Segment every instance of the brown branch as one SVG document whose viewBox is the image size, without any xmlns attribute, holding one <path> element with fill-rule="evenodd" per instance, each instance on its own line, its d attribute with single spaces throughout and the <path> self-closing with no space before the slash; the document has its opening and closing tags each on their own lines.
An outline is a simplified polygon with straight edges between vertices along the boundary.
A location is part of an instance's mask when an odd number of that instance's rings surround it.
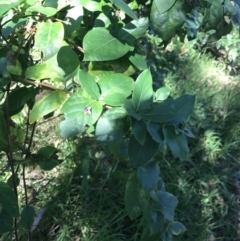
<svg viewBox="0 0 240 241">
<path fill-rule="evenodd" d="M 73 46 L 81 52 L 84 53 L 84 52 L 83 48 L 79 46 L 74 43 L 70 42 L 72 41 L 66 40 L 65 41 Z"/>
<path fill-rule="evenodd" d="M 46 83 L 34 81 L 26 79 L 25 79 L 23 80 L 22 81 L 22 82 L 27 83 L 33 85 L 39 86 L 43 86 L 53 90 L 58 90 L 65 91 L 65 92 L 70 94 L 72 93 L 63 89 L 61 89 Z"/>
</svg>

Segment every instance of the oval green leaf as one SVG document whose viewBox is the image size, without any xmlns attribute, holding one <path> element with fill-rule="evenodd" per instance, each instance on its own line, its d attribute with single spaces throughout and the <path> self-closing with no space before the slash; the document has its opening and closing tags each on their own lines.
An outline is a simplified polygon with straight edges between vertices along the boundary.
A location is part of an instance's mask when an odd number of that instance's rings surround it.
<svg viewBox="0 0 240 241">
<path fill-rule="evenodd" d="M 187 158 L 189 151 L 188 147 L 187 142 L 186 136 L 182 133 L 176 134 L 176 131 L 174 126 L 167 126 L 167 125 L 162 129 L 163 131 L 164 137 L 168 146 L 170 149 L 174 157 L 178 157 L 181 160 L 187 160 Z"/>
<path fill-rule="evenodd" d="M 61 106 L 66 99 L 67 98 L 67 94 L 63 91 L 57 90 L 55 91 L 53 91 L 43 96 L 40 100 L 35 103 L 32 110 L 31 111 L 29 119 L 31 123 L 37 121 L 46 115 L 54 111 Z"/>
<path fill-rule="evenodd" d="M 3 209 L 1 213 L 0 211 L 0 235 L 5 233 L 8 232 L 12 231 L 13 225 L 13 219 L 10 214 L 6 212 Z"/>
<path fill-rule="evenodd" d="M 60 123 L 60 129 L 61 135 L 65 138 L 67 138 L 75 135 L 80 134 L 87 130 L 87 127 L 92 125 L 96 122 L 100 115 L 102 111 L 102 105 L 97 101 L 93 99 L 88 96 L 86 96 L 85 92 L 81 91 L 79 91 L 72 95 L 64 104 L 61 110 L 65 115 L 66 118 L 67 119 Z"/>
<path fill-rule="evenodd" d="M 120 107 L 115 107 L 106 111 L 100 118 L 97 123 L 95 133 L 96 140 L 101 144 L 104 145 L 111 145 L 115 144 L 119 141 L 121 140 L 125 133 L 129 130 L 130 124 L 129 118 L 127 114 L 126 110 Z"/>
<path fill-rule="evenodd" d="M 0 197 L 1 203 L 3 210 L 13 217 L 18 217 L 19 215 L 19 210 L 18 201 L 16 196 L 14 192 L 9 185 L 3 182 L 0 182 Z"/>
<path fill-rule="evenodd" d="M 48 17 L 55 15 L 57 13 L 57 9 L 50 7 L 36 6 L 32 6 L 26 9 L 27 14 L 34 12 L 40 13 L 47 16 Z"/>
<path fill-rule="evenodd" d="M 127 97 L 132 93 L 133 85 L 133 79 L 129 77 L 122 74 L 108 74 L 110 75 L 103 76 L 98 82 L 99 85 L 101 90 L 101 95 L 100 99 L 106 103 L 107 104 L 114 106 L 118 105 L 122 105 L 125 103 L 126 97 Z"/>
<path fill-rule="evenodd" d="M 173 222 L 175 209 L 178 203 L 178 201 L 176 197 L 170 193 L 163 191 L 157 191 L 156 195 L 157 199 L 152 201 L 152 208 L 157 211 L 161 211 L 164 214 L 165 218 L 166 219 Z"/>
<path fill-rule="evenodd" d="M 25 206 L 21 213 L 21 217 L 20 222 L 23 228 L 27 229 L 25 230 L 30 230 L 32 227 L 34 221 L 35 211 L 33 207 L 28 205 L 26 206 Z"/>
<path fill-rule="evenodd" d="M 125 193 L 125 206 L 127 213 L 131 219 L 134 219 L 141 215 L 141 214 L 146 207 L 148 203 L 148 197 L 149 199 L 147 192 L 140 186 L 138 181 L 136 171 L 129 176 L 129 177 L 127 181 Z"/>
<path fill-rule="evenodd" d="M 147 136 L 142 146 L 138 141 L 137 141 L 133 135 L 132 135 L 129 142 L 129 147 L 128 149 L 130 162 L 133 166 L 138 167 L 142 166 L 149 162 L 154 156 L 157 152 L 159 147 L 159 144 L 154 141 L 149 134 L 148 136 Z"/>
<path fill-rule="evenodd" d="M 95 28 L 91 30 L 85 35 L 85 36 L 83 40 L 84 58 L 85 61 L 102 61 L 118 59 L 119 58 L 126 54 L 128 51 L 132 49 L 129 45 L 121 43 L 118 39 L 111 35 L 109 31 L 107 29 L 103 28 Z"/>
<path fill-rule="evenodd" d="M 169 97 L 170 93 L 170 89 L 167 87 L 162 87 L 158 89 L 155 94 L 156 101 L 161 101 L 165 100 Z"/>
<path fill-rule="evenodd" d="M 133 44 L 136 40 L 144 36 L 149 26 L 148 18 L 141 18 L 137 20 L 134 20 L 124 26 L 119 32 L 119 38 L 124 41 L 128 42 L 129 44 Z"/>
<path fill-rule="evenodd" d="M 146 122 L 142 120 L 135 120 L 133 117 L 132 122 L 132 131 L 134 136 L 138 142 L 142 145 L 143 145 L 145 140 L 147 136 L 147 131 Z"/>
<path fill-rule="evenodd" d="M 44 60 L 46 60 L 50 58 L 56 54 L 59 50 L 61 46 L 64 36 L 64 28 L 61 22 L 53 22 L 49 21 L 51 22 L 41 22 L 37 24 L 37 30 L 35 36 L 35 43 L 38 48 L 43 52 L 43 56 Z"/>
<path fill-rule="evenodd" d="M 151 161 L 143 166 L 138 168 L 137 173 L 138 180 L 142 187 L 148 192 L 152 191 L 156 186 L 158 182 L 160 173 L 160 171 L 159 164 L 158 166 L 155 162 Z"/>
<path fill-rule="evenodd" d="M 152 82 L 152 78 L 149 68 L 148 70 L 144 70 L 138 77 L 135 83 L 135 86 L 133 92 L 132 99 L 136 112 L 141 111 L 145 109 L 148 109 L 153 100 L 153 93 Z"/>
<path fill-rule="evenodd" d="M 159 15 L 160 14 L 161 14 L 169 10 L 174 4 L 177 0 L 167 0 L 169 1 L 163 0 L 154 0 L 153 3 L 155 5 Z"/>
<path fill-rule="evenodd" d="M 175 221 L 170 223 L 169 223 L 167 228 L 170 233 L 177 236 L 182 233 L 186 231 L 186 227 L 180 222 Z"/>
<path fill-rule="evenodd" d="M 94 99 L 98 100 L 100 96 L 99 88 L 95 80 L 91 75 L 84 71 L 80 69 L 78 72 L 78 78 L 80 82 L 82 87 L 86 92 L 86 93 Z"/>
</svg>

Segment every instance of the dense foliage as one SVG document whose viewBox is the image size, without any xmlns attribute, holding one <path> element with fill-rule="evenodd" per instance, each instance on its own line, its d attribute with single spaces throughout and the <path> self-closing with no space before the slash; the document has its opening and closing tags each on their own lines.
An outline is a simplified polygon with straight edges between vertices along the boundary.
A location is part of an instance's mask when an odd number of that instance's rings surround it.
<svg viewBox="0 0 240 241">
<path fill-rule="evenodd" d="M 177 198 L 166 190 L 160 173 L 161 159 L 158 154 L 168 147 L 173 157 L 182 160 L 188 159 L 188 149 L 187 138 L 194 138 L 194 134 L 184 125 L 193 110 L 195 97 L 189 94 L 175 97 L 170 97 L 170 89 L 163 86 L 153 69 L 149 67 L 149 44 L 154 49 L 154 44 L 149 42 L 146 33 L 160 37 L 160 45 L 166 47 L 174 36 L 178 35 L 182 41 L 195 38 L 200 30 L 200 45 L 220 39 L 232 30 L 231 16 L 236 15 L 237 7 L 228 0 L 187 1 L 183 0 L 156 0 L 143 3 L 136 1 L 125 2 L 121 0 L 102 1 L 78 0 L 71 1 L 51 0 L 42 1 L 28 0 L 0 2 L 1 31 L 0 66 L 1 109 L 0 114 L 0 150 L 5 158 L 4 171 L 12 171 L 7 182 L 0 182 L 0 234 L 14 233 L 15 240 L 19 240 L 19 231 L 26 231 L 31 241 L 31 234 L 39 220 L 35 216 L 35 210 L 28 200 L 28 190 L 25 177 L 25 171 L 28 166 L 37 166 L 46 171 L 51 170 L 62 162 L 58 155 L 61 150 L 49 145 L 41 147 L 37 150 L 32 149 L 35 130 L 39 120 L 61 115 L 62 119 L 58 126 L 60 135 L 64 138 L 77 137 L 81 142 L 82 148 L 88 150 L 92 141 L 106 149 L 111 154 L 128 159 L 131 165 L 128 169 L 129 175 L 126 185 L 125 198 L 125 205 L 127 213 L 131 219 L 141 218 L 143 230 L 141 240 L 169 240 L 185 231 L 185 225 L 174 220 L 174 213 L 178 202 Z M 18 185 L 24 185 L 24 202 L 18 199 Z M 82 161 L 89 161 L 88 152 L 82 151 Z M 23 120 L 21 125 L 13 121 L 17 118 Z"/>
</svg>

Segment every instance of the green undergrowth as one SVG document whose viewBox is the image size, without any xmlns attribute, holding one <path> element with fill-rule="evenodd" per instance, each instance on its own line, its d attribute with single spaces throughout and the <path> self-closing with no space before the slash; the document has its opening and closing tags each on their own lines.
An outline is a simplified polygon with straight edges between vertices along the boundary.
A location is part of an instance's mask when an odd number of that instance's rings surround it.
<svg viewBox="0 0 240 241">
<path fill-rule="evenodd" d="M 237 77 L 231 76 L 225 71 L 225 66 L 221 65 L 210 56 L 202 54 L 193 50 L 184 49 L 185 53 L 181 54 L 185 46 L 179 47 L 179 59 L 174 69 L 170 69 L 166 78 L 164 78 L 164 85 L 170 88 L 172 96 L 178 96 L 184 93 L 196 94 L 196 100 L 195 109 L 188 122 L 188 127 L 193 131 L 195 138 L 189 140 L 190 153 L 188 161 L 182 162 L 178 160 L 174 160 L 167 154 L 162 165 L 162 174 L 168 190 L 177 195 L 179 202 L 177 210 L 177 219 L 184 223 L 188 230 L 179 240 L 196 240 L 200 241 L 211 240 L 234 241 L 239 240 L 240 235 L 239 228 L 239 207 L 238 203 L 239 187 L 239 160 L 240 156 L 239 147 L 239 138 L 240 122 L 239 118 L 240 104 L 240 82 Z M 176 54 L 169 56 L 175 58 Z"/>
</svg>

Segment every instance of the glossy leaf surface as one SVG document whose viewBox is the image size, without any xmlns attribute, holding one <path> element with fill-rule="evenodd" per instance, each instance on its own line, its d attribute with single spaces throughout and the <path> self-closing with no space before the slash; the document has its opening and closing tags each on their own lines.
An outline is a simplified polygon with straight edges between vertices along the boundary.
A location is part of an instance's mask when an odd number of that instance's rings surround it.
<svg viewBox="0 0 240 241">
<path fill-rule="evenodd" d="M 75 135 L 80 134 L 87 130 L 87 127 L 92 125 L 96 122 L 100 115 L 102 111 L 102 105 L 97 101 L 88 96 L 81 91 L 75 93 L 66 101 L 62 107 L 61 111 L 64 113 L 66 120 L 60 123 L 60 129 L 61 135 L 65 138 L 67 138 Z"/>
<path fill-rule="evenodd" d="M 78 73 L 78 78 L 80 82 L 82 87 L 86 92 L 89 95 L 94 99 L 98 100 L 100 96 L 99 88 L 98 85 L 95 80 L 91 75 L 86 72 L 82 70 L 79 70 Z"/>
<path fill-rule="evenodd" d="M 96 139 L 100 144 L 105 145 L 111 145 L 115 144 L 122 139 L 124 135 L 128 130 L 130 126 L 129 118 L 126 111 L 123 108 L 119 107 L 115 107 L 106 111 L 99 119 L 96 126 L 95 135 Z"/>
<path fill-rule="evenodd" d="M 160 169 L 158 165 L 155 162 L 151 161 L 153 162 L 149 162 L 143 166 L 139 167 L 137 171 L 137 176 L 140 184 L 144 189 L 145 190 L 149 192 L 153 190 L 156 186 L 158 182 L 160 173 Z"/>
<path fill-rule="evenodd" d="M 84 57 L 85 61 L 102 61 L 118 59 L 119 58 L 126 54 L 130 49 L 131 51 L 131 47 L 126 44 L 121 43 L 118 39 L 111 35 L 109 31 L 107 29 L 103 28 L 94 28 L 87 33 L 84 38 L 83 41 Z"/>
<path fill-rule="evenodd" d="M 125 195 L 125 206 L 128 216 L 132 219 L 136 218 L 141 215 L 142 211 L 146 208 L 148 201 L 148 195 L 140 185 L 139 185 L 136 172 L 133 172 L 129 177 L 127 181 Z"/>
<path fill-rule="evenodd" d="M 132 99 L 136 112 L 141 111 L 149 108 L 153 100 L 153 94 L 152 81 L 152 77 L 150 71 L 151 70 L 144 70 L 138 77 L 135 83 L 135 86 L 133 92 Z"/>
<path fill-rule="evenodd" d="M 136 15 L 128 5 L 122 0 L 110 0 L 112 3 L 113 4 L 118 8 L 120 9 L 133 19 L 137 20 L 137 16 Z"/>
<path fill-rule="evenodd" d="M 30 122 L 32 123 L 39 120 L 40 119 L 46 115 L 54 111 L 61 106 L 66 99 L 67 98 L 67 94 L 63 91 L 56 90 L 46 94 L 40 100 L 35 103 L 32 110 L 30 114 Z"/>
<path fill-rule="evenodd" d="M 141 144 L 140 144 L 133 135 L 132 135 L 129 142 L 129 156 L 130 162 L 133 166 L 138 167 L 142 166 L 149 162 L 154 156 L 158 150 L 159 146 L 159 144 L 154 141 L 149 134 L 148 136 L 147 136 L 142 146 Z"/>
<path fill-rule="evenodd" d="M 164 137 L 168 146 L 170 149 L 174 157 L 178 157 L 181 160 L 187 160 L 187 156 L 189 151 L 186 138 L 184 134 L 181 133 L 177 134 L 175 130 L 175 127 L 171 126 L 166 126 L 162 128 L 164 136 Z"/>
<path fill-rule="evenodd" d="M 10 186 L 3 182 L 0 182 L 0 197 L 2 208 L 4 211 L 13 217 L 18 217 L 19 213 L 18 201 L 16 197 L 14 192 L 13 191 Z"/>
<path fill-rule="evenodd" d="M 123 105 L 125 102 L 127 97 L 131 94 L 133 87 L 133 79 L 122 74 L 110 74 L 105 76 L 104 76 L 98 81 L 98 85 L 100 86 L 101 91 L 101 95 L 100 100 L 104 101 L 105 103 L 110 105 L 115 106 Z"/>
<path fill-rule="evenodd" d="M 43 53 L 44 60 L 46 60 L 54 56 L 59 50 L 61 46 L 63 40 L 64 34 L 64 28 L 61 22 L 42 22 L 37 24 L 37 30 L 35 36 L 35 41 L 36 45 Z"/>
<path fill-rule="evenodd" d="M 153 209 L 157 211 L 161 211 L 164 214 L 165 218 L 166 219 L 173 222 L 175 209 L 178 203 L 178 201 L 176 197 L 170 193 L 163 191 L 158 191 L 156 194 L 158 200 L 153 200 L 152 205 Z"/>
<path fill-rule="evenodd" d="M 33 207 L 28 205 L 29 206 L 25 206 L 21 213 L 21 218 L 20 222 L 23 227 L 27 230 L 30 230 L 32 226 L 34 221 L 35 211 Z"/>
</svg>

